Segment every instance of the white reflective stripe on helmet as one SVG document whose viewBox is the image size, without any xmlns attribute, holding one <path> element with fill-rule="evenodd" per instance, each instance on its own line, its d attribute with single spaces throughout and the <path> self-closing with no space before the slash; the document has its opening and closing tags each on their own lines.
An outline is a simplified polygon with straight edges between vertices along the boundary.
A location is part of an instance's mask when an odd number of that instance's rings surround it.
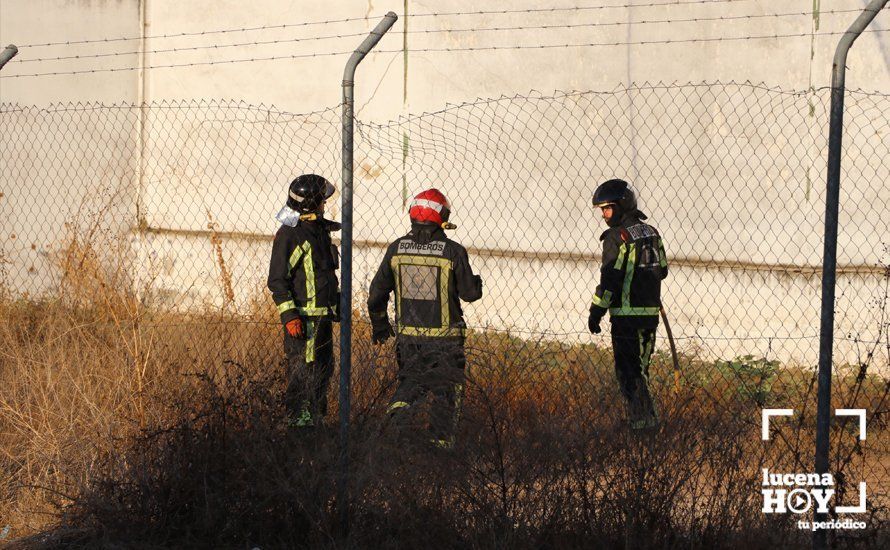
<svg viewBox="0 0 890 550">
<path fill-rule="evenodd" d="M 301 201 L 304 200 L 304 197 L 297 194 L 290 190 L 289 191 L 288 193 L 290 198 L 297 201 Z"/>
<path fill-rule="evenodd" d="M 441 204 L 427 199 L 416 199 L 415 197 L 412 201 L 409 209 L 417 206 L 426 207 L 434 210 L 440 214 L 445 206 Z"/>
</svg>

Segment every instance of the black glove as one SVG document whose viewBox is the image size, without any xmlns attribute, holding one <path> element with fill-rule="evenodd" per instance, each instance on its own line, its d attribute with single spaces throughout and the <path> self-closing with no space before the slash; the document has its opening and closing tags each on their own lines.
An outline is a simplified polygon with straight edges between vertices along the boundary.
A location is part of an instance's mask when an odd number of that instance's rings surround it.
<svg viewBox="0 0 890 550">
<path fill-rule="evenodd" d="M 333 322 L 341 322 L 342 318 L 340 309 L 341 299 L 341 293 L 338 291 L 336 295 L 336 300 L 335 305 L 332 309 L 333 318 L 332 319 Z"/>
<path fill-rule="evenodd" d="M 589 331 L 593 334 L 597 334 L 601 333 L 600 323 L 604 312 L 592 305 L 588 320 L 588 327 Z"/>
<path fill-rule="evenodd" d="M 391 337 L 395 336 L 394 331 L 388 319 L 381 322 L 375 322 L 372 326 L 372 344 L 382 344 Z"/>
<path fill-rule="evenodd" d="M 482 279 L 480 275 L 475 275 L 474 280 L 475 285 L 481 290 L 483 286 L 483 284 Z"/>
<path fill-rule="evenodd" d="M 377 344 L 383 344 L 386 340 L 395 335 L 387 314 L 384 310 L 379 312 L 369 312 L 372 328 L 372 343 Z"/>
</svg>

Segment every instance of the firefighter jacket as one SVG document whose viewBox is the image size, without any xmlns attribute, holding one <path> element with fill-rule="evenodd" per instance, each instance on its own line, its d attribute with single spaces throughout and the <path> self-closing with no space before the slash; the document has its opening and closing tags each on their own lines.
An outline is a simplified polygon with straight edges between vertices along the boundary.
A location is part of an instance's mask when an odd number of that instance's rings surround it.
<svg viewBox="0 0 890 550">
<path fill-rule="evenodd" d="M 338 319 L 339 282 L 335 271 L 338 267 L 339 254 L 330 237 L 330 231 L 339 230 L 341 224 L 323 219 L 301 220 L 294 226 L 282 224 L 275 236 L 272 249 L 267 283 L 284 324 L 297 317 Z"/>
<path fill-rule="evenodd" d="M 601 278 L 594 295 L 591 312 L 602 317 L 608 309 L 613 328 L 652 328 L 657 326 L 661 300 L 661 281 L 667 276 L 668 266 L 662 238 L 656 229 L 640 220 L 642 213 L 636 211 L 623 217 L 620 224 L 605 231 L 600 238 L 603 242 Z"/>
<path fill-rule="evenodd" d="M 399 337 L 440 338 L 462 338 L 466 333 L 460 301 L 472 302 L 482 297 L 482 281 L 471 269 L 466 248 L 447 238 L 443 229 L 436 225 L 415 223 L 408 234 L 390 244 L 369 288 L 368 310 L 373 324 L 387 321 L 387 308 L 390 292 L 395 292 L 396 331 Z"/>
</svg>

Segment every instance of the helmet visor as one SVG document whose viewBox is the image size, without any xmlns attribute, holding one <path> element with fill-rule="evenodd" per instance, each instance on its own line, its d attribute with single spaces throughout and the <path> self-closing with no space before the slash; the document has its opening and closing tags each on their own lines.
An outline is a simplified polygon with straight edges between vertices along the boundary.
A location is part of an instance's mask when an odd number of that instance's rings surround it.
<svg viewBox="0 0 890 550">
<path fill-rule="evenodd" d="M 336 187 L 331 183 L 327 181 L 325 182 L 324 195 L 324 199 L 327 199 L 331 197 L 336 191 Z"/>
</svg>

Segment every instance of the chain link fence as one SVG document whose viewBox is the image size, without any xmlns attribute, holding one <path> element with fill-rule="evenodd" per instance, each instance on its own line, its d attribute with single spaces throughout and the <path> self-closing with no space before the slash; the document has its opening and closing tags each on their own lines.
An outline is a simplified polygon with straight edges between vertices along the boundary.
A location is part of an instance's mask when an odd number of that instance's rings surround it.
<svg viewBox="0 0 890 550">
<path fill-rule="evenodd" d="M 626 518 L 629 508 L 652 512 L 632 521 L 665 522 L 677 531 L 718 533 L 774 519 L 760 512 L 762 471 L 812 471 L 829 89 L 791 92 L 748 83 L 643 84 L 604 92 L 535 93 L 470 102 L 383 123 L 358 121 L 355 145 L 354 392 L 357 453 L 379 433 L 367 426 L 382 419 L 396 377 L 393 346 L 371 347 L 364 299 L 388 243 L 408 232 L 407 203 L 420 190 L 436 186 L 451 200 L 456 228 L 448 235 L 468 248 L 471 264 L 485 282 L 483 299 L 467 306 L 468 390 L 456 461 L 481 467 L 444 507 L 463 512 L 491 505 L 513 525 L 532 529 L 551 524 L 544 501 L 552 497 L 583 524 L 610 507 L 609 494 L 634 495 L 612 503 Z M 167 361 L 218 369 L 251 363 L 275 373 L 282 353 L 277 315 L 265 286 L 272 237 L 289 180 L 301 173 L 316 172 L 340 185 L 340 108 L 299 115 L 237 102 L 194 101 L 128 105 L 0 106 L 0 255 L 3 299 L 10 304 L 61 301 L 89 325 L 108 323 L 154 332 L 148 344 L 125 354 L 141 381 Z M 890 450 L 886 431 L 890 386 L 890 190 L 890 95 L 857 91 L 847 92 L 838 261 L 833 404 L 837 408 L 866 408 L 869 438 L 858 441 L 855 418 L 833 419 L 832 454 L 839 503 L 856 504 L 858 481 L 868 482 L 869 527 L 886 525 L 890 503 Z M 595 185 L 615 176 L 633 183 L 645 213 L 664 238 L 670 269 L 662 294 L 679 353 L 679 365 L 672 364 L 663 325 L 659 327 L 650 383 L 666 426 L 643 450 L 622 431 L 623 414 L 607 336 L 586 333 L 586 316 L 599 274 L 600 234 L 606 227 L 589 202 Z M 353 491 L 359 502 L 421 498 L 379 488 L 388 465 L 358 459 Z M 760 414 L 763 407 L 795 409 L 793 419 L 777 421 L 771 441 L 760 441 Z M 328 217 L 338 218 L 338 195 L 329 203 Z M 3 437 L 12 442 L 18 430 L 13 422 Z M 572 475 L 582 471 L 594 481 L 581 483 Z M 121 315 L 94 313 L 102 305 Z"/>
</svg>

